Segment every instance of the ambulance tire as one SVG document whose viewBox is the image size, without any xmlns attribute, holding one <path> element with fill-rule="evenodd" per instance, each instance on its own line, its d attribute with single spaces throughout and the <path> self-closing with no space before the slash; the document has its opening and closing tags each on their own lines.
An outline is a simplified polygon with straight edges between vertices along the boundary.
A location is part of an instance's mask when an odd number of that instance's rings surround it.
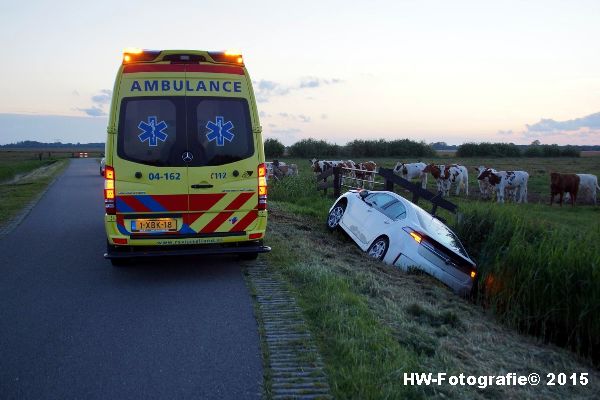
<svg viewBox="0 0 600 400">
<path fill-rule="evenodd" d="M 113 267 L 124 267 L 128 265 L 129 265 L 131 260 L 127 258 L 111 258 L 110 261 Z M 107 252 L 108 254 L 112 248 L 113 250 L 114 246 L 110 245 L 107 240 Z"/>
<path fill-rule="evenodd" d="M 130 264 L 130 260 L 126 258 L 111 258 L 110 261 L 113 267 L 124 267 L 129 265 Z"/>
<path fill-rule="evenodd" d="M 258 256 L 258 253 L 256 252 L 252 252 L 254 253 L 241 253 L 239 254 L 239 258 L 242 260 L 248 260 L 246 261 L 256 260 Z"/>
</svg>

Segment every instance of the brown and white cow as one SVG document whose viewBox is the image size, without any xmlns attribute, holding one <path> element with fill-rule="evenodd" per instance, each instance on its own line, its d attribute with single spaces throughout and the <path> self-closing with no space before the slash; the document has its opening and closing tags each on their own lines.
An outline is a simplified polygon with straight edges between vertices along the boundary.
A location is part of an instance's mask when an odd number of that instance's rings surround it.
<svg viewBox="0 0 600 400">
<path fill-rule="evenodd" d="M 311 167 L 315 175 L 317 175 L 328 170 L 329 169 L 339 165 L 340 164 L 345 162 L 341 160 L 332 161 L 330 160 L 319 160 L 315 158 L 314 158 L 310 160 L 309 160 L 311 164 Z"/>
<path fill-rule="evenodd" d="M 358 163 L 356 166 L 357 168 L 355 172 L 355 176 L 359 187 L 365 187 L 364 182 L 368 182 L 372 190 L 374 186 L 374 178 L 377 168 L 377 164 L 372 161 L 365 161 L 367 162 Z"/>
<path fill-rule="evenodd" d="M 283 162 L 277 160 L 273 160 L 271 164 L 272 170 L 272 175 L 278 180 L 284 177 L 294 176 L 298 176 L 298 168 L 296 164 L 291 164 L 287 165 Z"/>
<path fill-rule="evenodd" d="M 560 206 L 562 206 L 564 193 L 567 192 L 570 194 L 571 202 L 572 206 L 574 206 L 579 188 L 580 181 L 580 177 L 575 174 L 564 174 L 553 172 L 551 174 L 551 194 L 550 205 L 552 205 L 553 201 L 555 195 L 560 194 Z"/>
<path fill-rule="evenodd" d="M 482 172 L 478 178 L 478 180 L 488 179 L 489 183 L 495 187 L 496 194 L 498 203 L 504 203 L 505 192 L 509 190 L 512 200 L 518 203 L 527 203 L 527 189 L 529 174 L 524 171 L 493 171 L 489 169 Z"/>
<path fill-rule="evenodd" d="M 442 193 L 443 196 L 449 196 L 449 192 L 452 184 L 456 184 L 456 190 L 455 194 L 459 196 L 461 187 L 464 187 L 465 194 L 468 196 L 468 171 L 466 167 L 458 164 L 446 165 L 442 165 L 428 164 L 424 170 L 424 172 L 429 172 L 436 180 L 438 193 Z"/>
<path fill-rule="evenodd" d="M 430 173 L 436 181 L 438 193 L 442 193 L 442 182 L 443 178 L 442 174 L 442 170 L 445 170 L 445 165 L 442 164 L 438 165 L 431 163 L 424 168 L 423 172 L 426 173 Z"/>
<path fill-rule="evenodd" d="M 480 178 L 485 171 L 488 170 L 492 172 L 497 172 L 495 169 L 484 166 L 480 166 L 478 167 L 474 167 L 474 169 L 477 173 L 477 178 L 479 186 L 480 194 L 481 199 L 486 200 L 491 199 L 495 191 L 495 186 L 489 183 L 489 179 L 487 176 L 481 179 Z"/>
<path fill-rule="evenodd" d="M 421 185 L 423 189 L 427 189 L 427 173 L 424 171 L 427 166 L 424 162 L 410 163 L 405 163 L 397 162 L 393 170 L 395 174 L 396 174 L 405 179 L 409 180 L 418 179 L 421 181 Z"/>
</svg>

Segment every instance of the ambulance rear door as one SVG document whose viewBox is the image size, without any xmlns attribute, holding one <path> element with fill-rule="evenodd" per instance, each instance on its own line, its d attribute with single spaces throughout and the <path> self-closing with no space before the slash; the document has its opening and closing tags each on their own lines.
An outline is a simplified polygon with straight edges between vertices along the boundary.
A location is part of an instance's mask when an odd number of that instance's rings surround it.
<svg viewBox="0 0 600 400">
<path fill-rule="evenodd" d="M 185 92 L 185 66 L 166 64 L 142 65 L 124 65 L 120 88 L 119 118 L 114 162 L 115 176 L 117 221 L 119 230 L 122 234 L 131 235 L 131 239 L 154 239 L 191 232 L 184 221 L 188 209 L 187 138 Z"/>
<path fill-rule="evenodd" d="M 188 87 L 186 98 L 188 137 L 188 149 L 194 156 L 192 161 L 188 163 L 190 228 L 203 235 L 219 237 L 236 236 L 245 236 L 257 223 L 259 150 L 261 145 L 257 143 L 253 133 L 254 107 L 251 108 L 247 76 L 242 67 L 226 66 L 219 66 L 218 73 L 206 73 L 202 66 L 188 65 L 186 76 Z"/>
</svg>

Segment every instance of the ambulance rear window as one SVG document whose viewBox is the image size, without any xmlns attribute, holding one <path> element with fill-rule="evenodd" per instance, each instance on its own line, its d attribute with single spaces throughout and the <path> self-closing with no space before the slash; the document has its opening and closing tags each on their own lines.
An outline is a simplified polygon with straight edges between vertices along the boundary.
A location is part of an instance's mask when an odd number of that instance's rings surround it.
<svg viewBox="0 0 600 400">
<path fill-rule="evenodd" d="M 233 98 L 220 98 L 188 97 L 188 115 L 192 117 L 192 123 L 188 123 L 188 137 L 191 152 L 198 150 L 202 152 L 202 156 L 194 160 L 191 165 L 220 165 L 237 161 L 250 157 L 254 154 L 254 143 L 250 120 L 248 104 L 245 99 Z"/>
<path fill-rule="evenodd" d="M 123 159 L 142 164 L 157 166 L 211 166 L 227 164 L 251 157 L 254 153 L 254 141 L 248 104 L 245 99 L 235 98 L 191 97 L 178 96 L 170 97 L 139 97 L 122 99 L 117 144 L 117 154 Z M 184 161 L 184 154 L 191 154 L 191 160 Z"/>
<path fill-rule="evenodd" d="M 177 109 L 184 105 L 183 100 L 164 98 L 157 99 L 139 98 L 123 99 L 121 110 L 120 124 L 118 140 L 118 155 L 123 158 L 132 161 L 150 165 L 163 166 L 173 166 L 182 164 L 180 155 L 182 151 L 177 151 L 178 143 L 182 138 L 185 143 L 185 133 L 183 129 L 180 135 L 183 137 L 178 139 L 178 128 Z"/>
</svg>

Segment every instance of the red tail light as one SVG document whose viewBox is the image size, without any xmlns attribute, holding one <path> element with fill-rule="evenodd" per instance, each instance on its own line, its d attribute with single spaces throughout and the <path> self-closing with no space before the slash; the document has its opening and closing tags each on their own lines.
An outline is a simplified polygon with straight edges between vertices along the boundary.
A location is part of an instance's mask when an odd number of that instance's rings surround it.
<svg viewBox="0 0 600 400">
<path fill-rule="evenodd" d="M 116 215 L 116 202 L 115 179 L 115 172 L 113 168 L 109 166 L 105 166 L 105 171 L 104 194 L 105 210 L 107 215 Z"/>
<path fill-rule="evenodd" d="M 266 176 L 267 170 L 266 165 L 263 163 L 258 165 L 258 205 L 257 210 L 267 210 L 267 183 Z"/>
</svg>

